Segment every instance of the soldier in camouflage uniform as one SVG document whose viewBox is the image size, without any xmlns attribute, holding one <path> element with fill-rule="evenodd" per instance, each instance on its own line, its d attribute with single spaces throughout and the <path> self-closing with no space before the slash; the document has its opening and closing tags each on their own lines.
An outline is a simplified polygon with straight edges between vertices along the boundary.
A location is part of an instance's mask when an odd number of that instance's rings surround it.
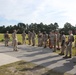
<svg viewBox="0 0 76 75">
<path fill-rule="evenodd" d="M 43 33 L 42 35 L 41 31 L 39 31 L 38 36 L 38 46 L 42 46 L 43 44 Z"/>
<path fill-rule="evenodd" d="M 5 44 L 5 46 L 8 46 L 9 39 L 10 39 L 8 31 L 4 34 Z"/>
<path fill-rule="evenodd" d="M 57 31 L 57 50 L 60 50 L 59 41 L 60 43 L 60 34 L 58 30 Z"/>
<path fill-rule="evenodd" d="M 13 51 L 17 51 L 17 34 L 16 36 L 17 31 L 15 29 L 14 32 L 12 34 L 13 46 Z"/>
<path fill-rule="evenodd" d="M 25 44 L 26 42 L 26 37 L 25 39 L 26 35 L 25 31 L 23 31 L 22 36 L 22 43 Z"/>
<path fill-rule="evenodd" d="M 66 55 L 62 58 L 71 58 L 72 56 L 72 39 L 73 35 L 71 30 L 70 29 L 69 34 L 67 44 Z M 69 57 L 68 55 L 69 52 Z"/>
<path fill-rule="evenodd" d="M 54 31 L 51 31 L 49 35 L 50 43 L 50 48 L 53 48 L 54 46 Z"/>
<path fill-rule="evenodd" d="M 36 34 L 34 30 L 32 33 L 32 46 L 35 46 L 35 40 Z"/>
<path fill-rule="evenodd" d="M 61 38 L 61 53 L 58 54 L 60 55 L 64 55 L 65 47 L 65 43 L 66 39 L 65 41 L 66 38 L 63 30 L 61 34 L 62 35 Z"/>
<path fill-rule="evenodd" d="M 44 48 L 48 47 L 47 46 L 48 34 L 47 35 L 46 30 L 43 34 L 43 38 Z"/>
<path fill-rule="evenodd" d="M 53 52 L 56 52 L 56 48 L 57 40 L 57 34 L 56 33 L 58 32 L 54 31 L 54 48 Z"/>
<path fill-rule="evenodd" d="M 28 37 L 29 45 L 31 45 L 32 33 L 31 31 L 28 31 Z"/>
</svg>

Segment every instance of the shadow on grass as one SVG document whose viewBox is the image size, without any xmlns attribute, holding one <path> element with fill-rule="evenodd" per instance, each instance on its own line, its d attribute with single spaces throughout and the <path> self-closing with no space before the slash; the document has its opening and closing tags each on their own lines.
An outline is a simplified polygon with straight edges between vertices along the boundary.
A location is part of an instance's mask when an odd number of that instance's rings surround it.
<svg viewBox="0 0 76 75">
<path fill-rule="evenodd" d="M 22 61 L 17 64 L 19 65 L 24 65 L 29 63 L 30 62 L 26 62 Z"/>
<path fill-rule="evenodd" d="M 24 68 L 19 71 L 34 71 L 39 70 L 45 67 L 41 67 L 40 65 L 36 65 L 38 66 L 34 66 L 33 68 Z"/>
<path fill-rule="evenodd" d="M 73 73 L 71 72 L 69 71 L 73 70 L 76 64 L 74 62 L 73 64 L 73 59 L 66 59 L 60 58 L 62 59 L 59 59 L 47 62 L 40 64 L 41 65 L 45 67 L 51 66 L 54 67 L 52 68 L 54 72 L 54 73 L 57 72 L 58 72 L 58 74 L 56 73 L 55 75 L 65 75 L 63 74 L 66 73 L 66 75 L 71 75 L 73 74 L 69 74 L 67 73 Z M 66 61 L 62 64 L 64 65 L 56 66 L 52 66 L 53 65 L 60 61 L 61 61 L 64 60 Z M 42 75 L 50 75 L 51 75 L 51 70 L 46 73 Z M 43 60 L 41 59 L 36 60 L 38 59 L 32 61 L 37 62 Z M 76 70 L 75 72 L 73 72 L 74 75 L 76 74 Z M 44 57 L 44 59 L 45 59 L 45 58 Z M 53 74 L 52 74 L 53 75 L 55 74 Z M 49 74 L 49 73 L 50 73 L 50 74 Z"/>
<path fill-rule="evenodd" d="M 22 61 L 18 63 L 19 66 L 23 66 L 23 68 L 20 68 L 19 72 L 20 71 L 34 71 L 39 70 L 45 68 L 42 66 L 38 65 L 28 62 Z"/>
</svg>

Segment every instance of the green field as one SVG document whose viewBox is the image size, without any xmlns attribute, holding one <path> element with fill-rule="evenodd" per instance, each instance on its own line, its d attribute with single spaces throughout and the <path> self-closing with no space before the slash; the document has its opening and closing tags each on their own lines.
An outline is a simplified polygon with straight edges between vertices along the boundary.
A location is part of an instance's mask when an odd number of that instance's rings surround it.
<svg viewBox="0 0 76 75">
<path fill-rule="evenodd" d="M 21 42 L 22 44 L 22 39 L 21 34 L 17 34 L 18 42 Z M 4 40 L 4 34 L 0 34 L 0 42 L 4 42 L 1 40 Z M 11 33 L 10 35 L 9 33 L 10 39 L 10 43 L 12 40 Z M 28 44 L 28 40 L 26 40 L 27 45 Z M 28 38 L 27 35 L 26 38 Z"/>
<path fill-rule="evenodd" d="M 22 44 L 22 38 L 21 34 L 17 34 L 18 42 L 21 42 Z M 74 47 L 74 43 L 73 41 L 73 46 L 72 51 L 73 55 L 75 55 L 76 57 L 76 48 Z M 0 41 L 3 42 L 2 40 L 4 40 L 3 34 L 0 34 Z M 36 45 L 38 45 L 37 35 L 36 38 Z M 10 35 L 10 43 L 12 41 L 11 34 Z M 26 40 L 26 44 L 28 44 L 28 40 Z M 29 38 L 27 36 L 26 34 L 26 38 Z M 66 41 L 67 39 L 67 34 L 66 36 Z M 56 51 L 59 53 L 61 51 Z M 75 37 L 75 36 L 74 35 L 74 37 Z M 76 40 L 76 39 L 75 38 L 75 40 Z"/>
</svg>

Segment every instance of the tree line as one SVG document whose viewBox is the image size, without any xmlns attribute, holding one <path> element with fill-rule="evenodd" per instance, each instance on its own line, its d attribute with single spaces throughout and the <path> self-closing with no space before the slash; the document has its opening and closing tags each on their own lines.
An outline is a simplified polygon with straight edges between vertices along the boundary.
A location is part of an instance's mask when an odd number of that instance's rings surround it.
<svg viewBox="0 0 76 75">
<path fill-rule="evenodd" d="M 46 25 L 48 24 L 44 24 L 41 22 L 40 24 L 34 23 L 28 24 L 22 23 L 18 23 L 18 24 L 13 26 L 11 25 L 5 27 L 5 25 L 1 26 L 0 27 L 0 33 L 6 33 L 4 32 L 9 31 L 9 33 L 12 33 L 14 29 L 18 30 L 18 34 L 20 34 L 25 30 L 26 33 L 28 33 L 28 31 L 33 31 L 34 30 L 37 34 L 39 31 L 43 31 L 41 32 L 46 31 L 48 33 L 53 30 L 59 30 L 60 34 L 63 30 L 65 33 L 66 34 L 68 34 L 68 31 L 71 30 L 73 31 L 73 34 L 75 34 L 76 28 L 76 26 L 70 25 L 72 24 L 67 22 L 65 23 L 63 28 L 59 28 L 58 22 L 57 24 L 56 21 L 53 25 L 53 23 Z"/>
</svg>

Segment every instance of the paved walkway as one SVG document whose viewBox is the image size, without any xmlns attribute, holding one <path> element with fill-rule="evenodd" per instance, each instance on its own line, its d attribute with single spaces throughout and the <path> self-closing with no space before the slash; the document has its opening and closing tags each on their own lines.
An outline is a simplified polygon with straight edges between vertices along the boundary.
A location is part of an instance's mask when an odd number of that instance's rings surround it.
<svg viewBox="0 0 76 75">
<path fill-rule="evenodd" d="M 2 58 L 0 58 L 1 59 L 0 62 L 1 60 L 5 61 L 5 57 L 3 58 L 2 54 L 4 55 L 5 53 L 7 56 L 7 59 L 11 60 L 14 58 L 19 60 L 19 59 L 31 62 L 36 63 L 36 64 L 46 66 L 46 67 L 54 70 L 55 71 L 67 73 L 76 75 L 76 63 L 73 63 L 74 59 L 75 61 L 76 59 L 71 58 L 69 59 L 65 59 L 61 58 L 64 56 L 60 56 L 57 54 L 52 52 L 52 50 L 48 48 L 45 49 L 41 47 L 34 47 L 26 45 L 22 45 L 18 46 L 18 50 L 20 50 L 18 52 L 14 52 L 12 48 L 12 46 L 8 47 L 4 47 L 4 45 L 0 45 L 0 57 L 2 57 Z M 9 58 L 8 56 L 13 57 L 12 59 Z"/>
<path fill-rule="evenodd" d="M 0 53 L 0 66 L 12 63 L 18 61 L 20 61 L 20 59 L 7 55 L 3 53 Z"/>
</svg>

